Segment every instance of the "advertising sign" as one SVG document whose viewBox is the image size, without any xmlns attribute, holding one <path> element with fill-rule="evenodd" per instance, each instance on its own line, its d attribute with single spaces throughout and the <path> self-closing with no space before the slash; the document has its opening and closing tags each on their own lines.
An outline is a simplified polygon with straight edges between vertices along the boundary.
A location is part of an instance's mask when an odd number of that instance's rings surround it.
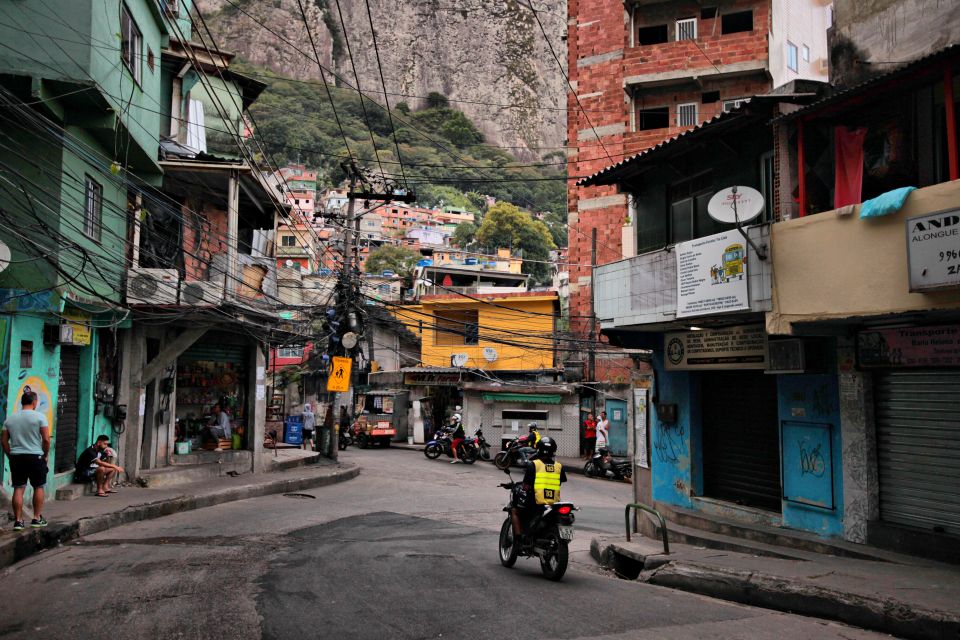
<svg viewBox="0 0 960 640">
<path fill-rule="evenodd" d="M 767 338 L 763 325 L 744 325 L 719 329 L 671 333 L 665 334 L 665 369 L 670 370 L 716 370 L 739 369 L 767 369 Z"/>
<path fill-rule="evenodd" d="M 677 265 L 677 318 L 690 317 L 749 309 L 747 266 L 747 245 L 744 238 L 736 231 L 729 231 L 677 244 L 675 250 Z"/>
<path fill-rule="evenodd" d="M 352 364 L 352 359 L 343 357 L 333 357 L 327 384 L 327 391 L 334 392 L 346 392 L 349 390 Z"/>
<path fill-rule="evenodd" d="M 874 330 L 861 332 L 858 336 L 858 356 L 860 365 L 864 367 L 918 367 L 941 366 L 960 366 L 960 325 L 935 326 Z"/>
<path fill-rule="evenodd" d="M 647 425 L 648 389 L 633 389 L 634 396 L 635 462 L 641 468 L 650 468 L 647 443 Z"/>
<path fill-rule="evenodd" d="M 910 292 L 960 286 L 960 209 L 947 211 L 906 219 L 906 226 Z"/>
<path fill-rule="evenodd" d="M 65 325 L 72 330 L 72 339 L 68 342 L 75 346 L 89 346 L 91 343 L 91 320 L 89 315 L 81 312 L 65 311 L 62 315 L 66 320 Z"/>
</svg>

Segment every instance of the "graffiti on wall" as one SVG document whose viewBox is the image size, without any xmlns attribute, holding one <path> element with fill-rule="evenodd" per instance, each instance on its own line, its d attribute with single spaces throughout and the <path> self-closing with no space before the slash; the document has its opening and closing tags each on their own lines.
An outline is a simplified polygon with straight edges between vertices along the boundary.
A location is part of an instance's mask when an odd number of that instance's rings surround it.
<svg viewBox="0 0 960 640">
<path fill-rule="evenodd" d="M 18 392 L 13 396 L 13 406 L 11 411 L 15 413 L 21 409 L 20 399 L 23 394 L 29 391 L 37 394 L 38 402 L 37 411 L 44 414 L 51 429 L 51 435 L 54 429 L 53 408 L 53 404 L 50 392 L 45 382 L 39 376 L 26 376 L 27 371 L 22 371 L 20 376 Z"/>
<path fill-rule="evenodd" d="M 832 436 L 833 428 L 832 424 L 783 421 L 781 425 L 783 492 L 785 500 L 800 504 L 827 509 L 834 509 L 834 490 L 832 460 Z"/>
<path fill-rule="evenodd" d="M 684 427 L 681 425 L 668 425 L 658 421 L 653 445 L 659 461 L 674 464 L 686 453 L 686 449 L 684 441 L 685 437 Z"/>
</svg>

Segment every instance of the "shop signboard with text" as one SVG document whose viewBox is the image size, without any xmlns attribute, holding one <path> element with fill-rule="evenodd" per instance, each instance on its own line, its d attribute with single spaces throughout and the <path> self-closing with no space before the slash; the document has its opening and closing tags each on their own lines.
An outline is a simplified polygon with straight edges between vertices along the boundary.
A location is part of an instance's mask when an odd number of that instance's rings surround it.
<svg viewBox="0 0 960 640">
<path fill-rule="evenodd" d="M 960 286 L 960 208 L 906 219 L 906 225 L 910 292 Z"/>
<path fill-rule="evenodd" d="M 665 369 L 670 370 L 717 370 L 740 369 L 767 369 L 767 337 L 763 325 L 744 325 L 717 329 L 669 333 L 665 335 Z"/>
<path fill-rule="evenodd" d="M 729 231 L 677 244 L 675 250 L 677 265 L 677 318 L 691 317 L 736 311 L 749 310 L 747 262 L 747 245 L 744 238 L 736 231 Z"/>
<path fill-rule="evenodd" d="M 863 331 L 858 334 L 858 354 L 859 364 L 864 367 L 909 367 L 960 366 L 960 325 L 943 325 L 939 326 L 914 327 Z"/>
</svg>

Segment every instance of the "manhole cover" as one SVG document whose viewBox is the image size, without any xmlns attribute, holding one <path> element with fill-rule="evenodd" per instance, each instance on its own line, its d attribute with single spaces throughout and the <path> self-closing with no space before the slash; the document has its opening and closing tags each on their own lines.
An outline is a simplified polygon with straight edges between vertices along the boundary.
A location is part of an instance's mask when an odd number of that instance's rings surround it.
<svg viewBox="0 0 960 640">
<path fill-rule="evenodd" d="M 287 493 L 282 495 L 286 496 L 285 497 L 297 499 L 315 499 L 317 497 L 309 494 L 301 493 Z"/>
</svg>

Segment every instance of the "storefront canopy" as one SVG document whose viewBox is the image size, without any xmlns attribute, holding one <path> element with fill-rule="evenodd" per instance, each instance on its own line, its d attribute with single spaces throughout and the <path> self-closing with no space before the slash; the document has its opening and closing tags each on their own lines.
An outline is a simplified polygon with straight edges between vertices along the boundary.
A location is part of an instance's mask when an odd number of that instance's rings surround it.
<svg viewBox="0 0 960 640">
<path fill-rule="evenodd" d="M 484 401 L 524 403 L 547 404 L 560 404 L 562 397 L 560 394 L 534 394 L 512 393 L 484 393 L 482 396 Z"/>
</svg>

